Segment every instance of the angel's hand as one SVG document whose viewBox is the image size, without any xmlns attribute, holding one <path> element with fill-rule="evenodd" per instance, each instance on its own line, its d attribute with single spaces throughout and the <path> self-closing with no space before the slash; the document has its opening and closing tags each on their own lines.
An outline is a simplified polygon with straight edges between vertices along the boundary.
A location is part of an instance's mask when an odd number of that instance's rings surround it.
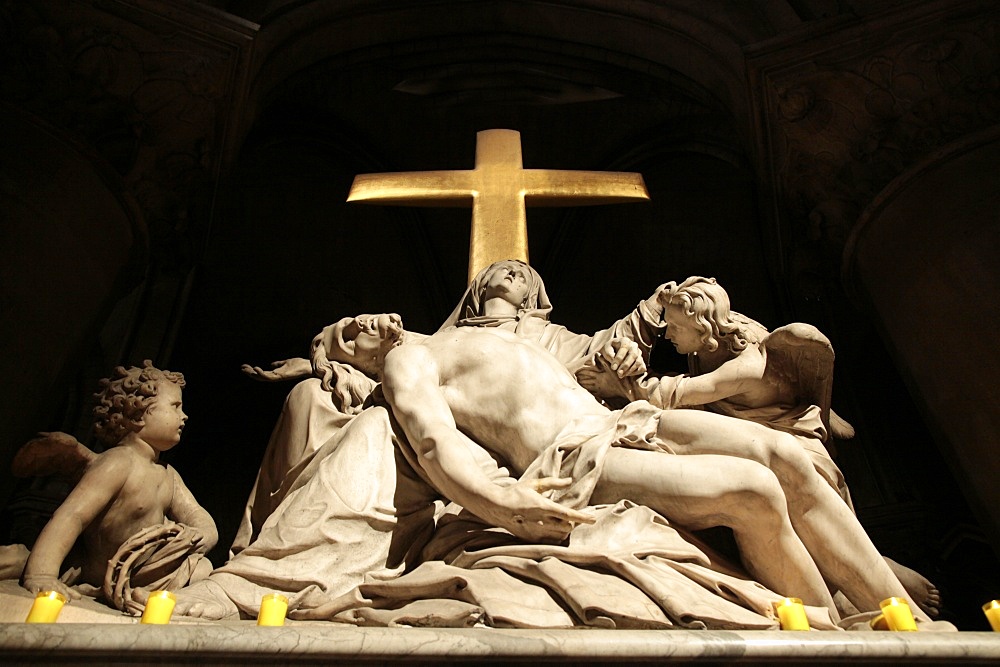
<svg viewBox="0 0 1000 667">
<path fill-rule="evenodd" d="M 191 546 L 195 548 L 195 552 L 201 554 L 207 553 L 211 548 L 215 546 L 215 543 L 205 537 L 207 536 L 202 531 L 195 527 L 187 526 L 188 534 Z"/>
<path fill-rule="evenodd" d="M 311 362 L 303 358 L 293 358 L 276 361 L 271 364 L 273 370 L 265 370 L 258 366 L 252 366 L 245 364 L 241 366 L 242 372 L 255 380 L 271 382 L 298 378 L 310 375 L 313 371 Z"/>
<path fill-rule="evenodd" d="M 645 300 L 645 305 L 659 323 L 663 323 L 663 313 L 665 306 L 664 300 L 669 300 L 665 297 L 661 297 L 666 287 L 670 283 L 664 283 L 657 288 L 649 298 Z"/>
<path fill-rule="evenodd" d="M 54 591 L 63 595 L 69 600 L 79 599 L 81 596 L 79 592 L 68 586 L 57 577 L 49 575 L 29 575 L 24 577 L 21 586 L 34 594 L 45 591 Z"/>
<path fill-rule="evenodd" d="M 618 337 L 611 340 L 602 347 L 597 354 L 598 358 L 603 360 L 606 365 L 620 377 L 628 377 L 645 373 L 646 367 L 640 348 L 636 342 L 628 338 Z"/>
</svg>

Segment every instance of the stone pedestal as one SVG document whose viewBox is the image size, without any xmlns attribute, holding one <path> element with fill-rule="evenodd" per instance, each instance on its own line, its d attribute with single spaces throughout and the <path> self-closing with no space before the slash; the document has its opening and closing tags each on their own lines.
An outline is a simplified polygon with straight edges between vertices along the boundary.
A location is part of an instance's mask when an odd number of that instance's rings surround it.
<svg viewBox="0 0 1000 667">
<path fill-rule="evenodd" d="M 1000 660 L 1000 633 L 965 632 L 945 633 L 724 631 L 534 630 L 407 628 L 363 628 L 334 623 L 289 621 L 283 628 L 258 628 L 253 621 L 212 623 L 190 619 L 175 619 L 167 626 L 149 626 L 86 599 L 65 606 L 56 624 L 23 624 L 32 597 L 9 582 L 0 585 L 0 660 L 4 664 L 190 664 L 194 665 L 307 664 L 383 665 L 404 663 L 411 665 L 472 664 L 478 667 L 514 663 L 539 664 L 597 665 L 614 663 L 749 664 L 753 665 L 838 663 L 865 664 L 997 664 Z"/>
<path fill-rule="evenodd" d="M 156 663 L 185 664 L 289 664 L 293 663 L 369 665 L 396 663 L 417 664 L 467 664 L 556 663 L 587 665 L 614 663 L 775 664 L 810 664 L 840 662 L 856 664 L 996 664 L 1000 659 L 1000 633 L 929 633 L 709 631 L 527 630 L 398 628 L 359 628 L 315 622 L 289 624 L 282 628 L 259 628 L 248 622 L 163 626 L 54 624 L 48 625 L 0 624 L 0 650 L 5 664 Z"/>
</svg>

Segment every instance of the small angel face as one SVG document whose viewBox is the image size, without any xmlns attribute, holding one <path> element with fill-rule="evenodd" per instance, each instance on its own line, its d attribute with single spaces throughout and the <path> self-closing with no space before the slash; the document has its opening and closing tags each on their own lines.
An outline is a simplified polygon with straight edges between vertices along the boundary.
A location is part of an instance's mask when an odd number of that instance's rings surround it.
<svg viewBox="0 0 1000 667">
<path fill-rule="evenodd" d="M 669 304 L 665 307 L 663 316 L 668 326 L 665 332 L 665 337 L 673 343 L 678 353 L 685 354 L 696 353 L 705 349 L 705 344 L 702 339 L 702 334 L 693 317 L 687 314 L 682 306 L 675 304 Z"/>
<path fill-rule="evenodd" d="M 136 434 L 158 452 L 167 451 L 179 443 L 182 431 L 188 418 L 183 410 L 181 386 L 166 380 L 159 380 L 157 390 L 157 395 L 143 417 L 143 426 Z"/>
</svg>

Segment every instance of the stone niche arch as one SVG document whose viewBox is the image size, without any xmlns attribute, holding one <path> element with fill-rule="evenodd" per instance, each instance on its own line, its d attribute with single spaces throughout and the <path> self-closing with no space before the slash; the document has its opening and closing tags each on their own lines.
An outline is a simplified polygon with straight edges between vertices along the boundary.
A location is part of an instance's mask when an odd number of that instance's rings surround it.
<svg viewBox="0 0 1000 667">
<path fill-rule="evenodd" d="M 18 447 L 38 430 L 63 428 L 56 413 L 65 387 L 84 363 L 116 302 L 142 279 L 148 248 L 146 228 L 140 213 L 124 193 L 120 179 L 107 164 L 58 130 L 31 115 L 0 104 L 0 144 L 4 147 L 0 168 L 0 313 L 0 377 L 4 377 L 0 416 L 0 487 L 10 490 L 10 462 Z"/>
<path fill-rule="evenodd" d="M 1000 543 L 1000 487 L 995 483 L 1000 471 L 997 435 L 1000 430 L 1000 406 L 995 385 L 1000 374 L 1000 350 L 997 339 L 1000 323 L 1000 147 L 1000 125 L 939 150 L 889 184 L 859 219 L 844 253 L 844 280 L 870 309 L 892 354 L 926 416 L 966 493 L 967 499 L 996 544 Z"/>
<path fill-rule="evenodd" d="M 799 22 L 783 1 L 734 6 L 721 13 L 711 6 L 697 7 L 680 0 L 623 3 L 595 0 L 584 2 L 537 2 L 526 0 L 451 1 L 413 4 L 357 2 L 293 2 L 278 0 L 253 5 L 249 16 L 261 24 L 252 74 L 249 111 L 242 126 L 249 132 L 273 91 L 298 73 L 331 58 L 364 58 L 366 52 L 379 51 L 397 56 L 403 61 L 419 54 L 420 44 L 430 42 L 451 50 L 457 59 L 490 37 L 506 36 L 522 46 L 535 40 L 547 42 L 572 57 L 587 49 L 600 55 L 595 60 L 642 72 L 656 73 L 701 102 L 727 110 L 738 125 L 739 134 L 748 141 L 752 135 L 752 121 L 745 81 L 744 45 L 764 40 Z"/>
</svg>

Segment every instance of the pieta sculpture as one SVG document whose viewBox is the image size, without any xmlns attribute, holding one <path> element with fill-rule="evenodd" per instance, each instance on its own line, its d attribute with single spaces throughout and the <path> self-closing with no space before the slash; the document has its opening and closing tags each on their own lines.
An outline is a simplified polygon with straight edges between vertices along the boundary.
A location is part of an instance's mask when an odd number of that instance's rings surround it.
<svg viewBox="0 0 1000 667">
<path fill-rule="evenodd" d="M 276 424 L 227 563 L 179 590 L 176 613 L 215 619 L 254 618 L 263 595 L 277 591 L 289 597 L 289 617 L 375 625 L 393 624 L 551 628 L 582 626 L 609 628 L 777 628 L 773 602 L 793 596 L 804 600 L 812 628 L 838 630 L 866 623 L 885 597 L 907 598 L 921 623 L 930 626 L 938 594 L 923 577 L 881 557 L 854 514 L 845 480 L 827 450 L 833 437 L 850 437 L 852 428 L 831 410 L 832 345 L 814 326 L 796 323 L 771 331 L 731 309 L 727 293 L 714 279 L 699 277 L 664 284 L 605 330 L 580 335 L 550 321 L 552 306 L 540 275 L 527 264 L 526 243 L 472 250 L 469 287 L 449 318 L 431 335 L 410 331 L 396 314 L 347 315 L 317 334 L 306 357 L 243 369 L 257 380 L 296 380 Z M 430 196 L 449 203 L 470 199 L 477 224 L 486 216 L 507 215 L 518 222 L 512 235 L 523 238 L 524 199 L 551 195 L 561 204 L 582 193 L 604 202 L 645 196 L 639 176 L 523 170 L 509 130 L 482 133 L 473 171 L 360 176 L 354 199 L 399 202 Z M 648 370 L 650 350 L 663 337 L 689 359 L 689 373 L 663 377 Z M 718 548 L 702 530 L 728 527 L 737 550 Z M 128 591 L 134 605 L 142 605 L 149 587 L 133 586 Z"/>
</svg>

